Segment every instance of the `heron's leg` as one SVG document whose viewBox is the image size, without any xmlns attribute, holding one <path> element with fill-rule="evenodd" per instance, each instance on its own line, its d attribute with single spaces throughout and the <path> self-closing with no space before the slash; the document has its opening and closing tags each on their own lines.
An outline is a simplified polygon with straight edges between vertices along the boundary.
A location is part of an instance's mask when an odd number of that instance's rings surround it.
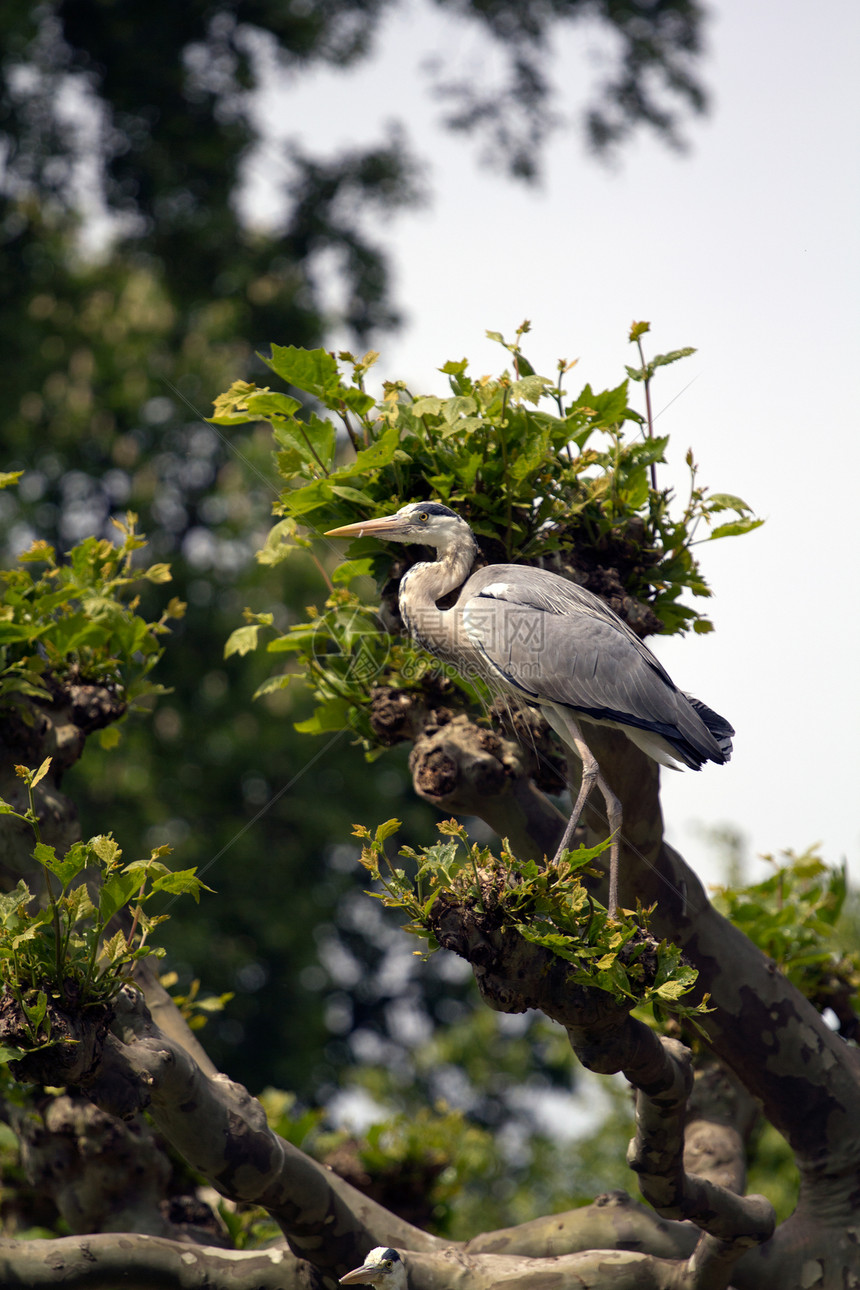
<svg viewBox="0 0 860 1290">
<path fill-rule="evenodd" d="M 602 774 L 598 763 L 583 737 L 579 726 L 570 713 L 554 709 L 564 722 L 566 741 L 576 752 L 582 761 L 583 771 L 580 789 L 553 862 L 557 864 L 563 851 L 569 848 L 574 832 L 591 789 L 596 782 L 599 787 L 605 803 L 610 833 L 609 887 L 607 909 L 609 918 L 613 919 L 617 914 L 619 857 L 622 822 L 622 810 L 620 801 L 613 792 Z"/>
<path fill-rule="evenodd" d="M 582 750 L 576 749 L 582 760 L 582 777 L 579 791 L 554 858 L 553 863 L 557 864 L 563 852 L 570 847 L 574 833 L 592 787 L 600 778 L 599 765 L 585 743 L 581 740 Z"/>
<path fill-rule="evenodd" d="M 611 840 L 610 848 L 609 885 L 607 910 L 609 919 L 614 919 L 617 914 L 619 857 L 622 822 L 622 810 L 620 801 L 611 789 L 602 774 L 598 774 L 597 783 L 605 802 Z"/>
</svg>

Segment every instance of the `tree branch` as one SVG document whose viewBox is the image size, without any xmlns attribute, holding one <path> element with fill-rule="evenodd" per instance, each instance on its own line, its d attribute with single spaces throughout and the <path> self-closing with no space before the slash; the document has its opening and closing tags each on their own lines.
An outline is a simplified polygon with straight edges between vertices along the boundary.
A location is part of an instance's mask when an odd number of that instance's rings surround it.
<svg viewBox="0 0 860 1290">
<path fill-rule="evenodd" d="M 397 1218 L 279 1137 L 269 1128 L 261 1105 L 242 1087 L 220 1074 L 211 1076 L 202 1071 L 183 1046 L 163 1035 L 153 1023 L 137 991 L 125 989 L 119 999 L 112 1034 L 107 1037 L 99 1070 L 87 1083 L 87 1092 L 102 1109 L 125 1116 L 146 1104 L 160 1132 L 218 1191 L 234 1200 L 263 1206 L 283 1228 L 293 1251 L 330 1276 L 340 1275 L 354 1265 L 355 1250 L 382 1244 L 430 1251 L 445 1243 Z"/>
<path fill-rule="evenodd" d="M 698 1232 L 691 1224 L 667 1221 L 620 1190 L 600 1195 L 589 1205 L 565 1213 L 548 1215 L 514 1227 L 481 1234 L 466 1243 L 463 1250 L 468 1253 L 490 1253 L 526 1256 L 534 1258 L 560 1255 L 596 1249 L 626 1249 L 674 1260 L 685 1259 L 691 1255 L 697 1244 Z"/>
<path fill-rule="evenodd" d="M 0 1240 L 0 1284 L 6 1290 L 30 1290 L 62 1284 L 65 1290 L 112 1290 L 120 1285 L 125 1290 L 210 1290 L 214 1286 L 229 1286 L 231 1290 L 319 1290 L 323 1282 L 313 1268 L 282 1248 L 248 1251 L 235 1251 L 195 1245 L 142 1234 L 115 1233 L 44 1240 Z"/>
</svg>

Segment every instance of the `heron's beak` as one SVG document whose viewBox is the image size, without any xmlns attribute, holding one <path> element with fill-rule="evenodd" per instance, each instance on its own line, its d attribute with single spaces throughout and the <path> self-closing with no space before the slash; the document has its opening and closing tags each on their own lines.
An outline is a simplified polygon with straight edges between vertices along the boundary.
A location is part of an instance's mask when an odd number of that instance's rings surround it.
<svg viewBox="0 0 860 1290">
<path fill-rule="evenodd" d="M 341 1285 L 361 1284 L 366 1285 L 376 1285 L 380 1278 L 380 1270 L 378 1266 L 366 1264 L 349 1272 L 338 1280 Z M 351 528 L 360 526 L 346 526 Z"/>
<path fill-rule="evenodd" d="M 401 531 L 402 519 L 395 514 L 344 526 L 326 532 L 324 536 L 337 537 L 353 537 L 360 538 L 364 536 L 388 537 L 395 536 Z"/>
</svg>

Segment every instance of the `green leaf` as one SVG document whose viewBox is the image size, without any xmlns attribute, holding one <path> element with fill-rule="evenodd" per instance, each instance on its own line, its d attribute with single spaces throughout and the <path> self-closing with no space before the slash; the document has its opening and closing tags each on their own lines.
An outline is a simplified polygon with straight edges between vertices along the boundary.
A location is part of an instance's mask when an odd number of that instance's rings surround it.
<svg viewBox="0 0 860 1290">
<path fill-rule="evenodd" d="M 286 688 L 289 684 L 291 679 L 296 679 L 289 674 L 281 674 L 266 679 L 255 691 L 252 697 L 257 699 Z"/>
<path fill-rule="evenodd" d="M 123 868 L 123 873 L 136 875 L 138 887 L 149 877 L 171 873 L 167 866 L 153 856 L 132 862 Z"/>
<path fill-rule="evenodd" d="M 344 404 L 360 417 L 364 417 L 375 404 L 375 399 L 364 391 L 353 386 L 349 386 L 342 390 L 341 393 Z"/>
<path fill-rule="evenodd" d="M 376 828 L 375 833 L 375 840 L 377 844 L 382 844 L 390 837 L 396 834 L 402 826 L 401 821 L 395 818 L 391 818 Z"/>
<path fill-rule="evenodd" d="M 123 930 L 119 929 L 113 936 L 102 945 L 100 955 L 108 964 L 113 964 L 123 955 L 128 952 L 129 947 Z"/>
<path fill-rule="evenodd" d="M 162 584 L 172 581 L 172 576 L 170 566 L 166 563 L 157 563 L 150 566 L 143 571 L 143 575 L 146 579 L 154 584 Z"/>
<path fill-rule="evenodd" d="M 31 787 L 35 788 L 38 783 L 46 776 L 51 764 L 51 757 L 47 757 L 42 763 L 30 782 Z"/>
<path fill-rule="evenodd" d="M 0 1062 L 7 1063 L 19 1060 L 28 1055 L 28 1050 L 22 1049 L 0 1044 Z M 18 472 L 19 474 L 24 472 Z"/>
<path fill-rule="evenodd" d="M 726 493 L 713 493 L 708 495 L 707 502 L 707 510 L 714 511 L 732 509 L 741 514 L 750 513 L 752 508 L 738 496 Z"/>
<path fill-rule="evenodd" d="M 286 382 L 301 390 L 314 395 L 323 402 L 340 387 L 340 375 L 336 361 L 332 355 L 324 349 L 306 350 L 291 346 L 271 345 L 271 358 L 260 355 L 264 362 Z"/>
<path fill-rule="evenodd" d="M 16 485 L 25 472 L 21 470 L 10 472 L 0 472 L 0 490 L 11 486 Z"/>
<path fill-rule="evenodd" d="M 57 858 L 54 848 L 41 843 L 34 848 L 34 858 L 58 878 L 64 887 L 68 886 L 78 874 L 82 872 L 89 862 L 89 850 L 86 844 L 82 842 L 76 842 L 68 849 L 63 858 Z"/>
<path fill-rule="evenodd" d="M 44 843 L 40 842 L 35 845 L 33 852 L 34 859 L 52 872 L 56 863 L 56 853 L 54 847 Z"/>
<path fill-rule="evenodd" d="M 281 494 L 281 500 L 284 510 L 295 516 L 306 514 L 331 501 L 333 496 L 332 489 L 327 479 L 318 479 L 307 485 L 294 490 L 288 489 Z M 340 477 L 342 473 L 337 471 L 337 475 L 328 478 Z"/>
<path fill-rule="evenodd" d="M 281 472 L 289 476 L 296 473 L 303 462 L 328 474 L 335 455 L 336 441 L 336 431 L 331 422 L 322 420 L 313 414 L 307 422 L 295 421 L 288 426 L 279 424 L 276 428 L 276 440 L 289 451 L 278 455 Z M 293 457 L 288 456 L 292 451 Z"/>
<path fill-rule="evenodd" d="M 535 374 L 526 374 L 520 379 L 513 382 L 511 388 L 513 397 L 537 404 L 546 392 L 555 388 L 555 381 Z"/>
<path fill-rule="evenodd" d="M 287 421 L 292 420 L 296 413 L 300 411 L 302 406 L 300 402 L 291 396 L 281 393 L 266 390 L 249 395 L 247 399 L 247 407 L 250 414 L 255 418 L 259 417 L 260 419 L 281 418 Z"/>
<path fill-rule="evenodd" d="M 0 644 L 22 641 L 37 641 L 47 629 L 47 625 L 39 626 L 35 624 L 20 624 L 8 621 L 0 621 Z"/>
<path fill-rule="evenodd" d="M 230 634 L 224 647 L 224 659 L 228 658 L 235 654 L 243 656 L 255 650 L 258 644 L 259 624 L 250 624 L 236 629 Z"/>
<path fill-rule="evenodd" d="M 453 426 L 462 418 L 467 418 L 478 411 L 477 401 L 470 395 L 461 395 L 445 400 L 442 405 L 442 417 L 448 424 Z"/>
<path fill-rule="evenodd" d="M 422 417 L 428 415 L 440 416 L 444 401 L 440 397 L 434 396 L 427 396 L 415 399 L 411 407 L 412 413 L 417 417 Z"/>
<path fill-rule="evenodd" d="M 347 585 L 355 578 L 361 576 L 373 576 L 374 562 L 372 558 L 358 558 L 342 562 L 333 572 L 332 580 L 335 585 Z"/>
<path fill-rule="evenodd" d="M 380 469 L 392 463 L 400 448 L 400 435 L 397 425 L 389 425 L 375 442 L 368 447 L 359 451 L 353 461 L 340 469 L 331 476 L 332 481 L 338 480 Z"/>
<path fill-rule="evenodd" d="M 351 723 L 349 717 L 351 706 L 347 699 L 337 698 L 331 699 L 317 707 L 311 717 L 303 721 L 294 723 L 294 727 L 299 733 L 318 734 L 349 728 Z"/>
<path fill-rule="evenodd" d="M 716 540 L 724 537 L 741 535 L 755 530 L 764 523 L 764 519 L 741 518 L 741 519 L 723 524 L 714 528 L 706 540 Z"/>
<path fill-rule="evenodd" d="M 38 993 L 36 1003 L 31 1005 L 22 1000 L 23 1009 L 34 1030 L 38 1028 L 45 1016 L 47 1009 L 47 994 L 42 989 Z"/>
<path fill-rule="evenodd" d="M 331 490 L 334 495 L 344 500 L 350 501 L 362 505 L 372 507 L 376 505 L 376 499 L 368 492 L 351 487 L 347 485 L 341 485 L 331 484 Z"/>
<path fill-rule="evenodd" d="M 118 845 L 112 837 L 105 835 L 98 835 L 90 840 L 89 846 L 103 864 L 110 865 L 117 861 L 122 853 Z"/>
<path fill-rule="evenodd" d="M 95 914 L 95 909 L 91 900 L 85 884 L 81 883 L 61 898 L 61 903 L 66 912 L 68 923 L 72 925 Z"/>
<path fill-rule="evenodd" d="M 135 897 L 141 886 L 141 879 L 139 874 L 134 872 L 128 873 L 121 872 L 112 875 L 104 881 L 99 893 L 99 918 L 101 925 L 105 925 L 115 913 L 126 905 Z"/>
<path fill-rule="evenodd" d="M 42 928 L 51 921 L 52 916 L 50 910 L 41 910 L 24 928 L 24 930 L 11 937 L 10 945 L 16 952 L 22 945 L 32 942 L 38 941 L 42 944 Z"/>
<path fill-rule="evenodd" d="M 276 523 L 269 532 L 263 546 L 256 554 L 257 561 L 262 565 L 273 566 L 279 563 L 293 551 L 297 549 L 296 534 L 296 521 L 292 518 L 287 518 Z"/>
<path fill-rule="evenodd" d="M 189 869 L 165 873 L 154 880 L 152 887 L 153 891 L 163 891 L 173 895 L 190 894 L 198 904 L 201 890 L 212 891 L 196 875 L 196 869 Z"/>
<path fill-rule="evenodd" d="M 656 987 L 654 992 L 662 999 L 669 1001 L 674 1001 L 679 999 L 691 989 L 691 984 L 683 980 L 669 980 Z"/>
<path fill-rule="evenodd" d="M 18 911 L 32 899 L 32 895 L 25 881 L 20 879 L 15 889 L 9 893 L 0 893 L 0 923 L 6 925 L 18 915 Z"/>
</svg>

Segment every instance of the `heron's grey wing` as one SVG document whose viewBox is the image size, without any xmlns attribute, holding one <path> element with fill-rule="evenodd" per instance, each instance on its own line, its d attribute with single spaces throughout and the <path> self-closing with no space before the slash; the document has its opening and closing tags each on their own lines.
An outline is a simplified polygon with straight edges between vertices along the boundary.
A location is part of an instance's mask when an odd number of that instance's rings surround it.
<svg viewBox="0 0 860 1290">
<path fill-rule="evenodd" d="M 669 685 L 673 683 L 660 662 L 624 620 L 599 597 L 585 588 L 551 572 L 526 566 L 508 564 L 485 567 L 470 577 L 463 589 L 461 600 L 475 595 L 527 606 L 536 610 L 567 617 L 584 618 L 613 627 L 618 636 L 629 644 Z"/>
<path fill-rule="evenodd" d="M 532 702 L 563 705 L 586 719 L 646 731 L 665 740 L 673 754 L 690 766 L 698 767 L 705 760 L 725 761 L 727 753 L 689 699 L 679 691 L 654 655 L 603 602 L 575 584 L 543 571 L 513 565 L 489 567 L 468 580 L 458 606 L 466 635 L 494 674 Z"/>
</svg>

